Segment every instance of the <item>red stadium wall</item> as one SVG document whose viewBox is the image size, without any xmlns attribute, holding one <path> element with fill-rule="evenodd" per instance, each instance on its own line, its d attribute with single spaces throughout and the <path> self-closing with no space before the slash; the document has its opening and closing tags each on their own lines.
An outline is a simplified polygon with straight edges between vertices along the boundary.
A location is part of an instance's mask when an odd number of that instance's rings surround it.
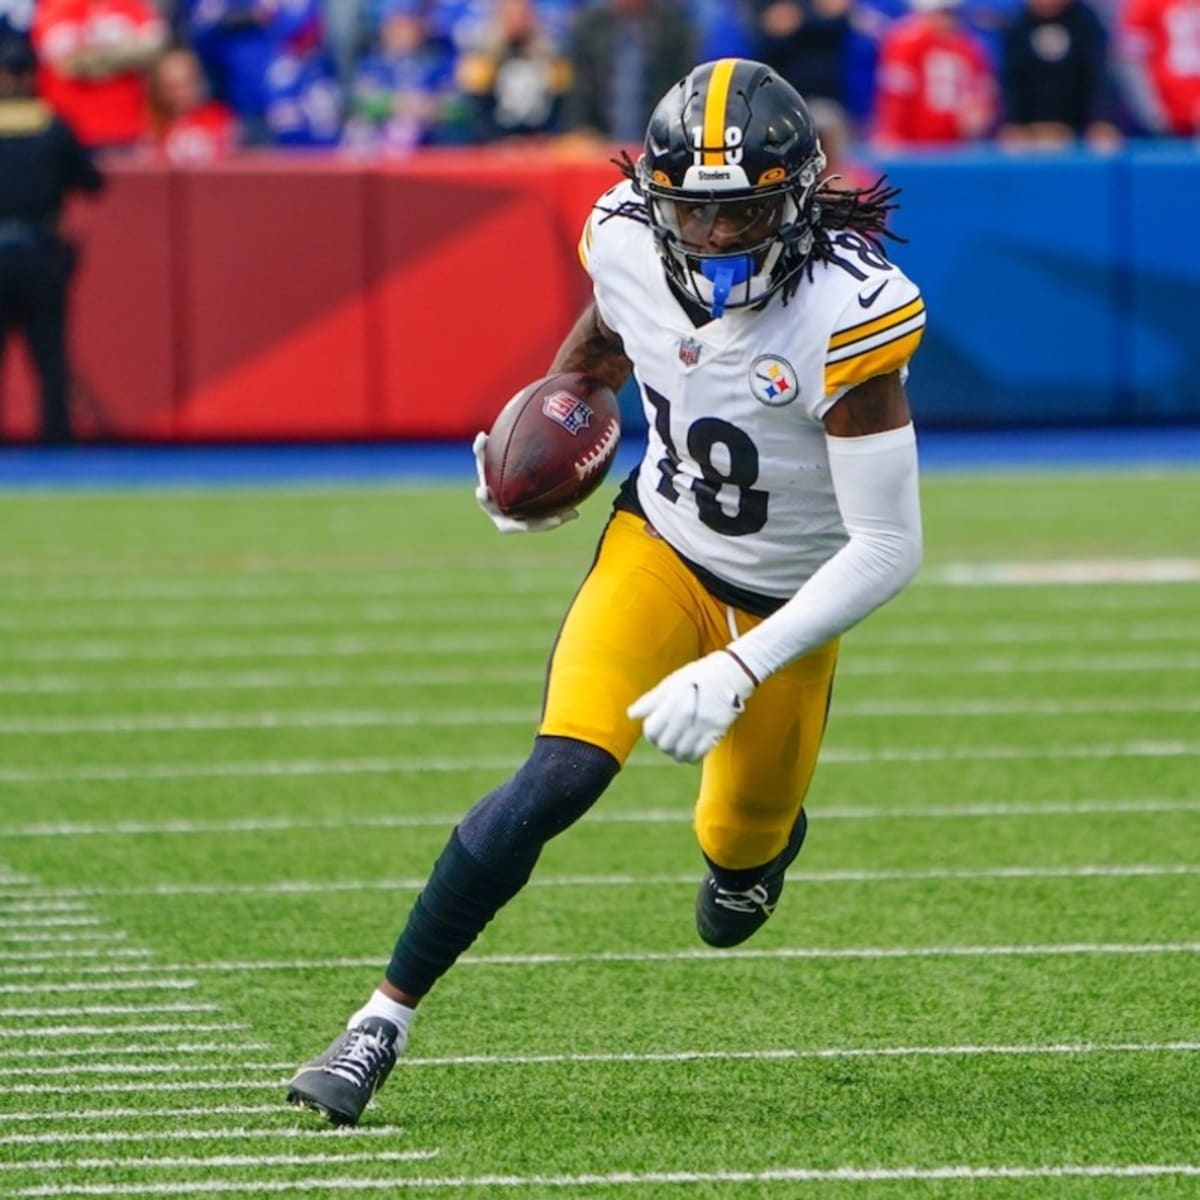
<svg viewBox="0 0 1200 1200">
<path fill-rule="evenodd" d="M 72 342 L 77 424 L 82 437 L 96 439 L 187 440 L 463 437 L 486 425 L 513 391 L 542 373 L 590 291 L 574 250 L 590 204 L 618 176 L 608 161 L 582 164 L 496 151 L 434 154 L 387 166 L 335 159 L 264 157 L 206 169 L 113 168 L 105 196 L 71 213 L 85 249 L 73 296 Z M 27 365 L 9 354 L 0 419 L 0 438 L 23 441 L 35 432 L 36 405 Z"/>
</svg>

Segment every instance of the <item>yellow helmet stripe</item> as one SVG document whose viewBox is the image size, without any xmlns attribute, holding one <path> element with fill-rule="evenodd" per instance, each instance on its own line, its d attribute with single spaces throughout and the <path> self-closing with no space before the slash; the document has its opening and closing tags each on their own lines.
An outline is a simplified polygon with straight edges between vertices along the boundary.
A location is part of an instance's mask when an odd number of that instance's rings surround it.
<svg viewBox="0 0 1200 1200">
<path fill-rule="evenodd" d="M 725 163 L 725 137 L 726 109 L 732 76 L 739 60 L 735 58 L 725 58 L 717 61 L 712 70 L 704 111 L 703 144 L 706 148 L 703 157 L 703 165 L 719 166 Z M 715 150 L 710 147 L 720 147 Z"/>
</svg>

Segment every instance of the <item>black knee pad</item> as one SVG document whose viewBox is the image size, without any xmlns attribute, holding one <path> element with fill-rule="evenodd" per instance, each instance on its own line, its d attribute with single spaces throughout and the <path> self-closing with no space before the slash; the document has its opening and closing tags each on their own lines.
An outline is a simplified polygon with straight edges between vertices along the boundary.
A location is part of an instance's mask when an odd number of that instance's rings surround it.
<svg viewBox="0 0 1200 1200">
<path fill-rule="evenodd" d="M 594 804 L 618 772 L 621 764 L 609 752 L 589 743 L 566 737 L 537 737 L 529 757 L 515 775 L 476 804 L 459 825 L 459 836 L 465 849 L 479 862 L 506 871 L 531 868 L 544 844 L 576 821 Z"/>
</svg>

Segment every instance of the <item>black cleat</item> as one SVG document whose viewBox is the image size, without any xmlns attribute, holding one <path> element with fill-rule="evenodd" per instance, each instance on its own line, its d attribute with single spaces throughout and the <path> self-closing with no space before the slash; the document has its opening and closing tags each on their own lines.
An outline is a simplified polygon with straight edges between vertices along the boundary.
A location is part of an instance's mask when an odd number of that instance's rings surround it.
<svg viewBox="0 0 1200 1200">
<path fill-rule="evenodd" d="M 749 889 L 738 891 L 721 888 L 710 869 L 702 881 L 698 892 L 695 911 L 697 931 L 704 942 L 713 947 L 728 948 L 738 945 L 756 933 L 773 913 L 783 890 L 786 870 L 798 855 L 805 839 L 808 818 L 802 808 L 784 849 L 767 867 L 762 878 Z"/>
<path fill-rule="evenodd" d="M 316 1110 L 336 1126 L 350 1126 L 355 1124 L 372 1097 L 383 1085 L 396 1062 L 399 1031 L 396 1025 L 382 1017 L 367 1017 L 353 1027 L 344 1031 L 319 1057 L 299 1068 L 289 1084 L 287 1102 Z"/>
</svg>

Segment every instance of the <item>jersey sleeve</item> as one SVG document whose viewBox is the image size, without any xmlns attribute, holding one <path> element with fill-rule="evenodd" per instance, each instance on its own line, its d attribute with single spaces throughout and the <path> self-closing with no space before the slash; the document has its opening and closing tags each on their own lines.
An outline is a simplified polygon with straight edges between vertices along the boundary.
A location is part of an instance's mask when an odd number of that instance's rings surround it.
<svg viewBox="0 0 1200 1200">
<path fill-rule="evenodd" d="M 595 280 L 597 274 L 597 235 L 600 222 L 619 201 L 618 193 L 622 191 L 622 185 L 618 184 L 610 188 L 599 197 L 590 211 L 584 223 L 578 245 L 578 255 L 583 266 Z"/>
<path fill-rule="evenodd" d="M 925 305 L 917 286 L 896 271 L 882 279 L 874 278 L 865 283 L 843 310 L 836 322 L 827 347 L 824 372 L 824 394 L 826 399 L 838 397 L 847 390 L 873 377 L 904 369 L 919 345 L 925 324 Z"/>
<path fill-rule="evenodd" d="M 602 318 L 610 328 L 617 330 L 614 295 L 621 289 L 622 259 L 620 244 L 623 222 L 606 219 L 620 199 L 622 185 L 617 185 L 604 193 L 596 202 L 584 223 L 578 245 L 578 255 L 581 263 L 591 278 L 593 286 L 593 298 Z"/>
</svg>

